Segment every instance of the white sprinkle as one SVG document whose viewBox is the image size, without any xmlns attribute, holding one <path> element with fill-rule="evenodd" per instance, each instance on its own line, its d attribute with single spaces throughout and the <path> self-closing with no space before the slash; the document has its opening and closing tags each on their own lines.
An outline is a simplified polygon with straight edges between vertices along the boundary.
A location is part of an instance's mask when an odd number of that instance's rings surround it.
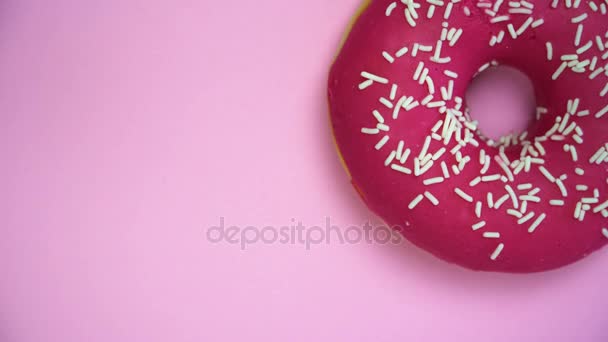
<svg viewBox="0 0 608 342">
<path fill-rule="evenodd" d="M 517 39 L 517 34 L 514 28 L 513 24 L 508 24 L 508 30 L 510 34 L 513 39 Z"/>
<path fill-rule="evenodd" d="M 501 197 L 496 201 L 495 201 L 494 205 L 494 209 L 500 209 L 500 207 L 511 197 L 507 194 Z"/>
<path fill-rule="evenodd" d="M 550 205 L 555 206 L 562 206 L 564 205 L 564 201 L 563 200 L 555 199 L 549 201 Z"/>
<path fill-rule="evenodd" d="M 585 172 L 582 168 L 577 167 L 575 170 L 575 173 L 580 176 L 582 176 L 586 173 Z"/>
<path fill-rule="evenodd" d="M 535 21 L 531 24 L 532 28 L 536 28 L 544 24 L 544 19 L 539 19 Z"/>
<path fill-rule="evenodd" d="M 608 105 L 601 110 L 595 114 L 596 119 L 597 118 L 600 118 L 607 113 L 608 113 Z"/>
<path fill-rule="evenodd" d="M 458 78 L 458 74 L 454 72 L 449 70 L 445 70 L 444 73 L 447 76 L 455 79 Z"/>
<path fill-rule="evenodd" d="M 520 206 L 520 209 L 519 209 L 522 214 L 525 214 L 527 211 L 527 206 L 528 202 L 527 201 L 523 201 Z"/>
<path fill-rule="evenodd" d="M 411 52 L 411 55 L 414 57 L 416 57 L 418 52 L 419 46 L 419 44 L 415 43 L 413 48 Z"/>
<path fill-rule="evenodd" d="M 603 97 L 607 95 L 608 93 L 608 84 L 607 82 L 603 89 L 600 93 L 600 96 Z"/>
<path fill-rule="evenodd" d="M 426 81 L 428 88 L 429 92 L 431 95 L 435 93 L 435 89 L 433 79 L 432 81 L 431 77 L 427 77 L 426 80 Z"/>
<path fill-rule="evenodd" d="M 392 2 L 387 8 L 385 12 L 385 14 L 387 17 L 391 15 L 392 11 L 397 7 L 397 3 L 396 2 Z"/>
<path fill-rule="evenodd" d="M 597 46 L 600 51 L 604 51 L 605 47 L 601 37 L 600 36 L 596 36 L 596 39 L 595 39 Z"/>
<path fill-rule="evenodd" d="M 403 164 L 405 164 L 408 158 L 411 153 L 411 151 L 408 147 L 404 152 L 400 159 L 400 163 Z"/>
<path fill-rule="evenodd" d="M 536 196 L 527 195 L 523 195 L 518 198 L 522 201 L 526 201 L 538 203 L 540 202 L 540 198 Z"/>
<path fill-rule="evenodd" d="M 556 183 L 563 197 L 567 197 L 567 190 L 564 185 L 561 179 L 556 179 L 555 183 Z"/>
<path fill-rule="evenodd" d="M 578 161 L 578 156 L 577 151 L 575 146 L 571 146 L 570 149 L 571 156 L 573 161 L 576 162 Z"/>
<path fill-rule="evenodd" d="M 530 9 L 524 8 L 511 8 L 510 10 L 509 8 L 509 13 L 516 14 L 532 14 L 532 12 Z"/>
<path fill-rule="evenodd" d="M 608 238 L 608 228 L 603 228 L 602 231 L 603 236 L 607 238 Z"/>
<path fill-rule="evenodd" d="M 433 205 L 437 206 L 439 203 L 438 199 L 432 194 L 430 192 L 426 191 L 425 191 L 424 195 Z"/>
<path fill-rule="evenodd" d="M 505 173 L 507 176 L 509 181 L 512 182 L 514 181 L 514 176 L 510 169 L 508 168 L 507 164 L 504 163 L 499 160 L 497 160 L 497 162 L 501 168 Z"/>
<path fill-rule="evenodd" d="M 392 169 L 399 172 L 410 175 L 412 172 L 410 169 L 397 164 L 393 164 L 391 165 L 391 169 Z"/>
<path fill-rule="evenodd" d="M 584 205 L 585 203 L 584 210 L 589 210 L 590 208 L 590 204 L 595 204 L 599 202 L 600 201 L 596 198 L 592 198 L 586 197 L 588 198 L 583 198 L 581 201 Z"/>
<path fill-rule="evenodd" d="M 578 49 L 577 49 L 576 53 L 579 55 L 583 54 L 585 52 L 590 49 L 593 45 L 592 41 L 588 41 L 587 43 Z M 588 61 L 585 65 L 581 64 L 581 67 L 583 67 L 589 64 L 589 62 Z"/>
<path fill-rule="evenodd" d="M 404 47 L 400 49 L 396 52 L 395 56 L 399 58 L 407 54 L 408 50 L 408 48 L 406 47 Z"/>
<path fill-rule="evenodd" d="M 473 179 L 473 180 L 469 182 L 469 186 L 473 187 L 477 185 L 481 182 L 481 178 L 482 177 L 478 176 Z"/>
<path fill-rule="evenodd" d="M 391 87 L 390 95 L 389 96 L 390 100 L 395 100 L 396 96 L 396 95 L 398 88 L 397 84 L 393 84 Z"/>
<path fill-rule="evenodd" d="M 537 217 L 537 218 L 528 229 L 529 234 L 530 233 L 533 233 L 543 221 L 546 217 L 546 214 L 544 213 L 543 213 Z"/>
<path fill-rule="evenodd" d="M 374 117 L 375 117 L 378 122 L 379 123 L 383 123 L 385 122 L 383 116 L 376 110 L 375 109 L 372 113 Z"/>
<path fill-rule="evenodd" d="M 575 38 L 575 46 L 579 46 L 581 42 L 583 30 L 584 28 L 582 24 L 579 24 L 577 28 L 577 30 Z"/>
<path fill-rule="evenodd" d="M 490 208 L 490 209 L 494 207 L 493 194 L 490 192 L 488 192 L 486 197 L 488 208 Z"/>
<path fill-rule="evenodd" d="M 425 179 L 423 182 L 424 185 L 429 185 L 441 183 L 445 180 L 444 179 L 443 177 L 435 177 L 433 178 Z"/>
<path fill-rule="evenodd" d="M 362 82 L 358 85 L 359 90 L 363 90 L 367 88 L 373 84 L 374 82 L 371 80 L 367 80 Z"/>
<path fill-rule="evenodd" d="M 420 61 L 418 65 L 416 70 L 415 71 L 413 78 L 414 80 L 418 80 L 419 79 L 421 74 L 424 67 L 424 62 Z"/>
<path fill-rule="evenodd" d="M 482 203 L 481 201 L 477 201 L 476 203 L 475 210 L 475 214 L 477 218 L 481 218 L 482 208 Z"/>
<path fill-rule="evenodd" d="M 581 22 L 588 18 L 588 14 L 586 13 L 583 14 L 578 16 L 571 19 L 571 22 L 576 24 Z"/>
<path fill-rule="evenodd" d="M 407 99 L 405 96 L 402 96 L 398 101 L 396 105 L 393 110 L 392 118 L 395 119 L 397 119 L 399 114 L 399 112 L 403 107 L 404 104 Z"/>
<path fill-rule="evenodd" d="M 396 159 L 400 159 L 399 160 L 402 158 L 404 143 L 401 139 L 401 141 L 399 141 L 398 146 L 396 152 Z"/>
<path fill-rule="evenodd" d="M 380 77 L 370 73 L 364 71 L 364 72 L 361 73 L 361 76 L 368 79 L 369 80 L 383 84 L 388 84 L 388 80 L 385 78 Z"/>
<path fill-rule="evenodd" d="M 418 174 L 415 173 L 416 176 L 422 175 L 428 171 L 433 165 L 434 164 L 433 160 L 430 160 L 423 165 L 419 170 Z"/>
<path fill-rule="evenodd" d="M 602 146 L 593 154 L 589 161 L 589 163 L 593 164 L 594 163 L 599 160 L 600 160 L 601 162 L 602 158 L 600 158 L 605 151 L 605 150 L 604 146 Z"/>
<path fill-rule="evenodd" d="M 425 139 L 423 146 L 420 152 L 419 157 L 421 159 L 426 155 L 431 142 L 431 137 L 429 136 L 428 135 Z"/>
<path fill-rule="evenodd" d="M 389 63 L 393 63 L 395 61 L 394 57 L 391 56 L 388 52 L 384 51 L 383 50 L 382 55 Z"/>
<path fill-rule="evenodd" d="M 483 182 L 489 182 L 496 181 L 500 179 L 500 174 L 495 174 L 491 175 L 483 176 L 482 179 Z"/>
<path fill-rule="evenodd" d="M 523 34 L 532 23 L 533 22 L 533 18 L 531 17 L 529 17 L 516 32 L 518 36 Z"/>
<path fill-rule="evenodd" d="M 428 75 L 429 70 L 428 68 L 424 68 L 418 80 L 418 82 L 421 86 L 426 80 Z"/>
<path fill-rule="evenodd" d="M 436 60 L 440 59 L 440 56 L 443 42 L 440 40 L 438 40 L 436 44 L 434 55 L 432 59 L 432 60 Z"/>
<path fill-rule="evenodd" d="M 579 219 L 582 211 L 582 203 L 578 201 L 574 212 L 574 217 L 575 219 Z"/>
<path fill-rule="evenodd" d="M 405 13 L 406 20 L 410 26 L 415 27 L 416 27 L 416 23 L 409 10 L 406 10 Z"/>
<path fill-rule="evenodd" d="M 555 182 L 555 177 L 543 166 L 539 166 L 539 169 L 542 174 L 551 182 Z"/>
<path fill-rule="evenodd" d="M 436 7 L 434 5 L 430 5 L 432 6 L 429 6 L 429 8 L 427 12 L 427 17 L 428 19 L 432 19 L 434 14 L 435 10 Z"/>
<path fill-rule="evenodd" d="M 524 183 L 526 184 L 521 184 L 517 185 L 517 189 L 520 190 L 525 190 L 530 189 L 534 186 L 530 183 Z"/>
<path fill-rule="evenodd" d="M 486 224 L 486 222 L 485 221 L 482 221 L 478 222 L 472 225 L 472 229 L 475 230 L 477 230 L 485 226 Z"/>
<path fill-rule="evenodd" d="M 608 208 L 608 201 L 606 201 L 601 204 L 597 206 L 593 209 L 593 213 L 597 213 L 607 208 Z"/>
<path fill-rule="evenodd" d="M 383 97 L 382 97 L 379 99 L 380 103 L 381 103 L 387 107 L 387 108 L 391 109 L 393 108 L 393 104 L 387 99 Z"/>
<path fill-rule="evenodd" d="M 442 161 L 441 163 L 441 167 L 444 178 L 446 178 L 446 179 L 450 177 L 446 163 Z"/>
<path fill-rule="evenodd" d="M 437 108 L 442 107 L 446 105 L 445 101 L 434 101 L 436 102 L 431 102 L 427 104 L 427 107 L 430 108 Z"/>
<path fill-rule="evenodd" d="M 419 50 L 425 52 L 431 52 L 433 50 L 433 46 L 429 45 L 419 45 Z"/>
<path fill-rule="evenodd" d="M 505 189 L 509 195 L 510 199 L 511 197 L 512 203 L 514 208 L 517 209 L 519 208 L 519 203 L 514 191 L 511 186 L 507 184 L 506 186 L 505 184 Z"/>
<path fill-rule="evenodd" d="M 453 6 L 453 4 L 451 1 L 446 7 L 446 9 L 444 13 L 444 19 L 449 19 Z"/>
<path fill-rule="evenodd" d="M 497 16 L 490 19 L 490 23 L 497 23 L 507 21 L 511 18 L 507 15 L 503 15 L 501 16 Z"/>
<path fill-rule="evenodd" d="M 547 55 L 547 60 L 551 61 L 553 58 L 553 49 L 551 41 L 546 43 Z"/>
<path fill-rule="evenodd" d="M 524 216 L 517 221 L 517 224 L 521 224 L 520 225 L 528 221 L 533 217 L 534 217 L 535 213 L 534 212 L 530 212 Z"/>
<path fill-rule="evenodd" d="M 380 131 L 376 128 L 362 128 L 361 131 L 362 133 L 367 134 L 378 134 L 379 132 Z"/>
<path fill-rule="evenodd" d="M 495 260 L 498 258 L 504 248 L 504 243 L 500 243 L 492 254 L 491 253 L 490 259 L 494 261 Z"/>
<path fill-rule="evenodd" d="M 574 122 L 573 122 L 563 131 L 563 135 L 567 136 L 573 131 L 574 131 L 577 126 L 578 125 Z"/>
<path fill-rule="evenodd" d="M 390 127 L 388 125 L 380 123 L 378 123 L 377 126 L 378 129 L 382 131 L 385 131 L 386 132 L 390 130 Z"/>
<path fill-rule="evenodd" d="M 406 106 L 405 105 L 405 110 L 408 111 L 409 111 L 418 106 L 419 106 L 419 102 L 417 101 L 413 101 L 415 102 L 412 102 Z M 409 98 L 412 99 L 413 99 L 413 97 Z"/>
<path fill-rule="evenodd" d="M 386 166 L 390 165 L 396 156 L 396 151 L 392 151 L 389 155 L 385 160 L 385 161 L 384 165 Z"/>
<path fill-rule="evenodd" d="M 588 4 L 591 9 L 595 12 L 599 11 L 598 10 L 598 8 L 596 4 L 594 3 L 596 2 L 590 1 Z"/>
<path fill-rule="evenodd" d="M 504 1 L 505 0 L 496 0 L 495 4 L 494 2 L 493 10 L 494 12 L 498 12 Z"/>
<path fill-rule="evenodd" d="M 484 232 L 483 235 L 484 238 L 500 238 L 500 233 L 496 232 Z"/>
<path fill-rule="evenodd" d="M 485 161 L 483 166 L 481 170 L 480 171 L 481 174 L 485 174 L 488 170 L 490 166 L 491 160 L 491 159 L 487 154 L 485 157 Z"/>
<path fill-rule="evenodd" d="M 555 72 L 552 76 L 553 81 L 554 80 L 558 80 L 557 79 L 566 68 L 568 63 L 566 62 L 562 62 L 562 63 Z"/>
<path fill-rule="evenodd" d="M 444 154 L 446 150 L 445 147 L 442 147 L 436 152 L 432 155 L 432 160 L 437 160 Z M 440 138 L 442 137 L 438 137 Z M 440 140 L 442 139 L 438 139 Z"/>
<path fill-rule="evenodd" d="M 523 214 L 517 210 L 513 209 L 507 209 L 507 214 L 508 214 L 515 217 L 519 219 L 523 217 Z"/>
<path fill-rule="evenodd" d="M 470 10 L 466 5 L 463 9 L 464 12 L 466 16 L 470 16 L 471 15 L 471 11 Z"/>
<path fill-rule="evenodd" d="M 455 188 L 454 190 L 457 195 L 458 195 L 466 201 L 469 202 L 473 202 L 473 198 L 469 195 L 460 189 L 459 188 Z"/>
<path fill-rule="evenodd" d="M 497 43 L 501 43 L 503 41 L 505 34 L 505 32 L 504 31 L 500 31 L 498 35 L 497 36 Z"/>
<path fill-rule="evenodd" d="M 450 39 L 449 46 L 452 47 L 456 44 L 463 32 L 463 30 L 462 29 L 458 29 L 451 40 Z"/>
<path fill-rule="evenodd" d="M 425 197 L 421 194 L 419 194 L 412 200 L 408 206 L 409 209 L 411 210 L 415 208 L 422 200 Z"/>
<path fill-rule="evenodd" d="M 390 136 L 386 135 L 375 145 L 375 149 L 378 150 L 380 150 L 386 143 L 389 139 L 389 137 Z"/>
</svg>

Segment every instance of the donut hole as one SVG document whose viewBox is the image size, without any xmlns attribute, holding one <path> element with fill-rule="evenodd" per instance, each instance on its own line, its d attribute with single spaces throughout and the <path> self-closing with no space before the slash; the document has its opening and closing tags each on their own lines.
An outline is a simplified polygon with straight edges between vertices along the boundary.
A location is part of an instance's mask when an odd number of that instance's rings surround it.
<svg viewBox="0 0 608 342">
<path fill-rule="evenodd" d="M 467 89 L 466 98 L 471 118 L 477 121 L 480 132 L 487 138 L 497 141 L 502 137 L 513 133 L 518 134 L 526 130 L 534 116 L 536 102 L 533 84 L 526 74 L 515 68 L 507 66 L 497 66 L 486 70 L 476 76 Z"/>
</svg>

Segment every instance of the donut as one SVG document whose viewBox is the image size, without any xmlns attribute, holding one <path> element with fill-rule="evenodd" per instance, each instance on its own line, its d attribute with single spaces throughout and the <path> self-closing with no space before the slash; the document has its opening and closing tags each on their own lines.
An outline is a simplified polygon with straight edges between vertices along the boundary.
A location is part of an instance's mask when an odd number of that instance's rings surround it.
<svg viewBox="0 0 608 342">
<path fill-rule="evenodd" d="M 410 242 L 443 260 L 472 270 L 515 273 L 541 272 L 568 265 L 589 255 L 608 244 L 608 0 L 549 0 L 545 1 L 517 0 L 370 0 L 364 4 L 350 26 L 329 71 L 328 96 L 331 127 L 338 153 L 354 187 L 366 205 L 388 225 L 397 228 Z M 467 87 L 478 75 L 498 66 L 514 67 L 527 75 L 533 84 L 536 107 L 525 130 L 493 139 L 486 137 L 468 109 L 465 97 Z"/>
</svg>

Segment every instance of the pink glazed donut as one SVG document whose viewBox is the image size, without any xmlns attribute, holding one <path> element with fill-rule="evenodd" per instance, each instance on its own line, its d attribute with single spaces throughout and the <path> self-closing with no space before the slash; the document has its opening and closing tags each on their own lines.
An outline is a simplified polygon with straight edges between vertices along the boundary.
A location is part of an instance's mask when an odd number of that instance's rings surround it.
<svg viewBox="0 0 608 342">
<path fill-rule="evenodd" d="M 523 273 L 551 270 L 574 262 L 605 246 L 608 239 L 608 0 L 549 0 L 543 1 L 457 0 L 372 0 L 364 5 L 353 24 L 330 71 L 328 89 L 331 122 L 337 148 L 353 184 L 369 208 L 390 225 L 403 227 L 402 234 L 414 244 L 444 260 L 475 270 Z M 464 98 L 467 87 L 477 74 L 498 65 L 512 66 L 527 74 L 534 86 L 538 106 L 526 130 L 493 141 L 484 136 L 470 116 Z"/>
</svg>

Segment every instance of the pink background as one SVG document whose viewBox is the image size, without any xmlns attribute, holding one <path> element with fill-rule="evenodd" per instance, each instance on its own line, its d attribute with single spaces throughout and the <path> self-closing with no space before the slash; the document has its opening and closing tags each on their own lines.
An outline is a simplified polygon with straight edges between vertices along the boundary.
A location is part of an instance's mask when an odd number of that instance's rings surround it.
<svg viewBox="0 0 608 342">
<path fill-rule="evenodd" d="M 290 225 L 292 218 L 307 225 L 323 224 L 326 216 L 342 227 L 367 221 L 379 223 L 358 200 L 338 162 L 331 143 L 324 96 L 326 72 L 344 27 L 359 4 L 359 0 L 259 1 L 135 0 L 6 0 L 0 6 L 0 342 L 160 341 L 514 341 L 606 341 L 608 337 L 608 250 L 604 250 L 575 265 L 547 273 L 522 276 L 476 273 L 443 263 L 407 244 L 399 246 L 321 244 L 308 251 L 301 245 L 257 244 L 242 252 L 236 245 L 208 243 L 204 233 L 223 216 L 228 225 Z"/>
</svg>

